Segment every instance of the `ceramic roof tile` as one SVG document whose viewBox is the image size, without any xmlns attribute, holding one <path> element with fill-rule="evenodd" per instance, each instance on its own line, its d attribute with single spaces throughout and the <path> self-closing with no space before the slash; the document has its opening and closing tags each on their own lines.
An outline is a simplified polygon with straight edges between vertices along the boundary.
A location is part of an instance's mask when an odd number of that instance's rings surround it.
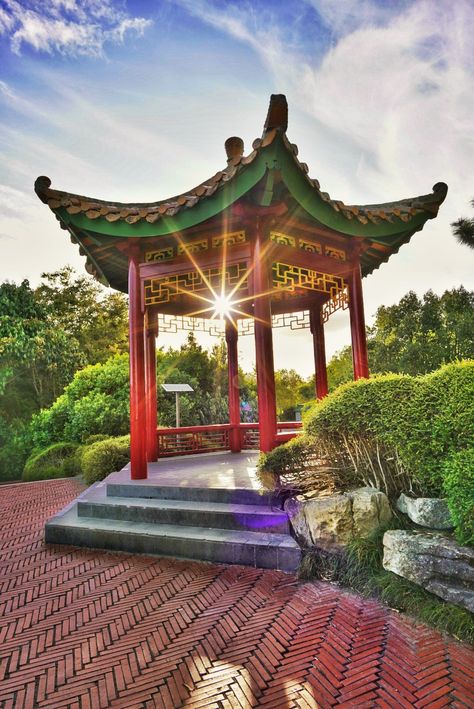
<svg viewBox="0 0 474 709">
<path fill-rule="evenodd" d="M 347 205 L 339 200 L 332 200 L 328 193 L 321 191 L 319 181 L 309 178 L 307 165 L 297 159 L 298 148 L 286 138 L 287 110 L 286 99 L 281 95 L 272 96 L 262 138 L 258 138 L 252 143 L 253 150 L 246 156 L 242 155 L 237 144 L 240 139 L 234 137 L 230 139 L 231 154 L 227 167 L 188 191 L 175 197 L 147 204 L 125 204 L 95 199 L 51 189 L 51 181 L 46 177 L 39 177 L 34 186 L 39 197 L 54 211 L 64 208 L 70 216 L 83 213 L 92 220 L 103 218 L 112 223 L 122 220 L 132 226 L 142 221 L 152 224 L 166 216 L 173 216 L 181 210 L 191 209 L 201 201 L 207 199 L 226 183 L 235 178 L 280 136 L 296 165 L 303 174 L 316 195 L 350 222 L 356 216 L 360 224 L 380 223 L 380 220 L 405 224 L 422 211 L 435 215 L 446 194 L 447 188 L 443 183 L 436 184 L 431 194 L 391 203 L 375 205 Z"/>
</svg>

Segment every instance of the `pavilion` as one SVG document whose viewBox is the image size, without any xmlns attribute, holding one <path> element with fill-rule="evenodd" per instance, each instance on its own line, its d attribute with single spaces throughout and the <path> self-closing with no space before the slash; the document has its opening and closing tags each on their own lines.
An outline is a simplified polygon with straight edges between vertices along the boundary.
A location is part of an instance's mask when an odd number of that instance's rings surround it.
<svg viewBox="0 0 474 709">
<path fill-rule="evenodd" d="M 147 478 L 147 463 L 167 453 L 159 442 L 168 435 L 179 441 L 177 430 L 157 431 L 157 410 L 155 345 L 159 327 L 187 327 L 218 332 L 220 319 L 227 343 L 229 380 L 229 425 L 207 427 L 211 441 L 223 436 L 220 446 L 238 453 L 244 445 L 250 428 L 240 421 L 237 345 L 238 335 L 253 330 L 255 338 L 260 450 L 268 451 L 291 435 L 277 422 L 273 356 L 272 325 L 309 326 L 313 336 L 317 398 L 328 394 L 323 322 L 338 308 L 349 308 L 354 378 L 369 377 L 361 278 L 372 273 L 436 215 L 447 194 L 447 184 L 437 183 L 430 194 L 378 205 L 347 205 L 322 191 L 318 181 L 309 177 L 307 164 L 298 161 L 298 148 L 287 139 L 287 103 L 284 95 L 272 95 L 262 137 L 255 140 L 247 156 L 241 139 L 233 136 L 226 141 L 227 166 L 186 193 L 152 203 L 120 203 L 95 199 L 52 189 L 49 177 L 39 177 L 34 185 L 37 195 L 50 209 L 86 258 L 86 270 L 103 283 L 129 295 L 131 415 L 131 479 Z M 195 433 L 199 427 L 181 433 Z"/>
</svg>

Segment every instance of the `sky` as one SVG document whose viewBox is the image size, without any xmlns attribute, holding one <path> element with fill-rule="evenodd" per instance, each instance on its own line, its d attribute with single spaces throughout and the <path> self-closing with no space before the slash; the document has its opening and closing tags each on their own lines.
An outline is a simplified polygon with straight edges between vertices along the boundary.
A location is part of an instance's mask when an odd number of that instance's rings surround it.
<svg viewBox="0 0 474 709">
<path fill-rule="evenodd" d="M 461 216 L 472 216 L 470 201 L 474 196 L 474 5 L 473 0 L 261 0 L 228 2 L 221 0 L 0 0 L 0 279 L 38 284 L 41 274 L 69 264 L 84 273 L 84 261 L 50 212 L 37 198 L 32 188 L 37 175 L 49 175 L 54 188 L 116 201 L 153 201 L 186 191 L 225 166 L 224 140 L 231 135 L 241 136 L 249 153 L 253 139 L 261 135 L 271 93 L 286 93 L 289 105 L 288 138 L 299 146 L 299 157 L 331 197 L 352 204 L 381 203 L 429 193 L 436 182 L 445 181 L 450 189 L 437 219 L 429 221 L 398 254 L 363 281 L 367 323 L 371 324 L 378 306 L 396 303 L 407 291 L 441 293 L 450 287 L 474 287 L 474 253 L 454 240 L 449 224 Z M 310 331 L 274 331 L 275 367 L 295 368 L 307 377 L 313 370 Z M 339 312 L 325 325 L 328 357 L 350 341 L 348 314 Z M 245 369 L 253 367 L 253 338 L 241 338 L 241 360 Z M 175 336 L 161 336 L 160 345 L 179 344 Z M 202 334 L 198 339 L 206 347 L 212 341 Z"/>
</svg>

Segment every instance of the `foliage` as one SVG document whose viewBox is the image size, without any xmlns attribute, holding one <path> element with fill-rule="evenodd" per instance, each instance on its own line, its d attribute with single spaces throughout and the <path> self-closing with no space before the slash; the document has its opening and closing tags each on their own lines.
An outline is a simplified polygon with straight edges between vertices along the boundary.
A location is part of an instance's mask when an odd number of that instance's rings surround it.
<svg viewBox="0 0 474 709">
<path fill-rule="evenodd" d="M 405 437 L 400 433 L 397 443 L 401 457 L 409 470 L 413 481 L 417 483 L 421 493 L 438 496 L 443 493 L 443 467 L 447 458 L 458 451 L 474 448 L 474 360 L 466 360 L 449 364 L 426 376 L 418 378 L 414 396 L 409 403 L 410 430 Z"/>
<path fill-rule="evenodd" d="M 98 441 L 85 448 L 81 459 L 82 469 L 86 483 L 90 485 L 98 481 L 103 479 L 112 472 L 122 469 L 128 462 L 130 458 L 130 436 L 127 435 Z"/>
<path fill-rule="evenodd" d="M 462 287 L 445 292 L 441 297 L 429 290 L 420 300 L 413 291 L 404 296 L 397 305 L 383 306 L 377 310 L 375 324 L 368 341 L 370 366 L 373 372 L 395 372 L 416 375 L 430 372 L 449 362 L 465 358 L 474 358 L 474 342 L 472 335 L 474 328 L 474 292 L 469 292 Z"/>
<path fill-rule="evenodd" d="M 32 444 L 28 425 L 20 420 L 8 421 L 0 416 L 0 481 L 20 480 L 24 465 L 31 451 Z"/>
<path fill-rule="evenodd" d="M 28 281 L 23 281 L 19 286 L 6 282 L 0 285 L 0 411 L 11 420 L 18 418 L 27 419 L 32 412 L 48 404 L 57 397 L 77 367 L 82 365 L 83 361 L 77 341 L 68 337 L 64 331 L 53 326 L 48 320 L 48 313 L 42 304 L 38 303 Z"/>
<path fill-rule="evenodd" d="M 120 293 L 107 291 L 95 280 L 89 276 L 76 274 L 71 267 L 65 267 L 55 272 L 42 274 L 42 282 L 35 292 L 35 298 L 48 314 L 48 320 L 51 326 L 77 341 L 86 363 L 93 364 L 105 361 L 113 355 L 126 353 L 128 349 L 128 310 L 126 296 Z"/>
<path fill-rule="evenodd" d="M 474 545 L 474 448 L 460 450 L 447 458 L 443 467 L 444 489 L 451 515 L 455 525 L 457 540 L 462 544 Z"/>
<path fill-rule="evenodd" d="M 461 218 L 451 224 L 454 235 L 458 241 L 458 242 L 471 248 L 474 248 L 474 218 Z M 474 200 L 471 201 L 471 206 L 474 207 Z"/>
<path fill-rule="evenodd" d="M 317 451 L 329 460 L 345 481 L 344 489 L 353 484 L 371 485 L 383 490 L 391 496 L 412 488 L 412 482 L 400 456 L 397 446 L 398 440 L 412 434 L 412 422 L 410 404 L 418 383 L 415 379 L 402 375 L 387 375 L 367 380 L 363 379 L 345 384 L 323 400 L 314 404 L 305 415 L 305 432 L 315 438 Z"/>
<path fill-rule="evenodd" d="M 384 570 L 382 565 L 383 553 L 383 535 L 385 528 L 381 527 L 369 538 L 355 539 L 346 546 L 345 550 L 338 553 L 319 549 L 312 550 L 305 555 L 300 567 L 300 578 L 307 580 L 315 578 L 332 581 L 356 591 L 366 597 L 377 597 L 390 607 L 398 609 L 463 641 L 474 643 L 474 620 L 471 613 L 455 605 L 446 602 L 429 593 L 419 586 L 388 571 Z M 398 526 L 396 519 L 389 524 L 392 529 Z"/>
<path fill-rule="evenodd" d="M 65 388 L 64 392 L 49 409 L 44 409 L 33 417 L 31 425 L 32 437 L 35 445 L 44 446 L 51 442 L 65 440 L 84 442 L 92 435 L 101 434 L 110 436 L 124 434 L 129 430 L 129 373 L 128 356 L 118 354 L 103 364 L 91 365 L 76 373 L 71 383 Z"/>
<path fill-rule="evenodd" d="M 352 350 L 350 345 L 343 348 L 332 357 L 327 366 L 328 383 L 329 391 L 332 391 L 342 384 L 353 380 L 353 373 Z"/>
<path fill-rule="evenodd" d="M 378 307 L 373 327 L 368 330 L 367 337 L 370 370 L 373 374 L 390 372 L 417 375 L 428 373 L 447 363 L 461 359 L 474 358 L 474 342 L 472 335 L 474 328 L 474 292 L 461 288 L 446 291 L 439 297 L 429 290 L 421 299 L 413 292 L 407 293 L 396 305 Z M 333 356 L 328 364 L 328 381 L 330 391 L 353 379 L 352 362 L 352 348 L 347 346 Z"/>
<path fill-rule="evenodd" d="M 33 454 L 28 458 L 23 471 L 22 480 L 27 481 L 42 480 L 52 478 L 59 478 L 72 476 L 81 473 L 78 463 L 76 455 L 77 444 L 66 442 L 60 442 L 51 445 L 39 452 Z"/>
<path fill-rule="evenodd" d="M 443 494 L 443 467 L 447 458 L 460 450 L 472 450 L 474 446 L 474 360 L 449 364 L 434 373 L 420 377 L 390 374 L 345 384 L 323 400 L 314 403 L 304 415 L 305 435 L 262 456 L 259 463 L 260 476 L 270 486 L 291 485 L 301 490 L 344 489 L 357 485 L 370 485 L 383 490 L 392 498 L 407 490 L 427 497 Z"/>
<path fill-rule="evenodd" d="M 347 486 L 348 482 L 346 477 L 340 475 L 339 470 L 333 466 L 325 459 L 320 456 L 315 442 L 311 437 L 303 435 L 295 437 L 287 443 L 278 447 L 267 453 L 261 453 L 257 464 L 257 477 L 264 488 L 277 491 L 297 491 L 303 493 L 314 493 L 318 491 L 333 492 Z"/>
</svg>

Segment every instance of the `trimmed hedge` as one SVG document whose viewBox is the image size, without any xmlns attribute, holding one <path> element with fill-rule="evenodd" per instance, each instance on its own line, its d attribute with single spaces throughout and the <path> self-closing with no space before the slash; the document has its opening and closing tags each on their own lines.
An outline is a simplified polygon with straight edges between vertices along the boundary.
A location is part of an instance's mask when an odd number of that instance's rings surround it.
<svg viewBox="0 0 474 709">
<path fill-rule="evenodd" d="M 130 461 L 130 435 L 108 438 L 104 440 L 98 441 L 86 447 L 82 455 L 82 469 L 86 483 L 90 485 L 105 478 L 109 474 L 122 468 Z"/>
<path fill-rule="evenodd" d="M 446 495 L 447 501 L 456 530 L 455 529 L 457 539 L 461 544 L 474 545 L 474 448 L 460 451 L 452 455 L 445 461 L 443 469 L 444 479 L 444 491 Z"/>
<path fill-rule="evenodd" d="M 403 491 L 426 497 L 446 496 L 455 522 L 458 541 L 473 544 L 474 511 L 474 360 L 465 360 L 444 366 L 435 372 L 419 377 L 390 374 L 344 384 L 323 400 L 312 404 L 304 416 L 305 433 L 300 438 L 261 456 L 259 463 L 259 477 L 277 489 L 288 479 L 302 491 L 334 488 L 342 490 L 358 485 L 369 485 L 384 490 L 393 500 Z"/>
<path fill-rule="evenodd" d="M 67 442 L 59 442 L 31 455 L 27 461 L 24 468 L 22 477 L 23 481 L 33 481 L 54 478 L 70 477 L 81 473 L 80 462 L 77 454 L 78 448 L 78 444 Z"/>
<path fill-rule="evenodd" d="M 321 450 L 348 473 L 355 473 L 361 482 L 379 487 L 393 496 L 404 490 L 427 496 L 443 495 L 443 468 L 446 458 L 458 451 L 474 447 L 474 361 L 467 360 L 447 365 L 433 373 L 418 378 L 405 375 L 385 375 L 346 384 L 322 401 L 312 406 L 305 417 L 305 431 L 316 439 Z"/>
</svg>

